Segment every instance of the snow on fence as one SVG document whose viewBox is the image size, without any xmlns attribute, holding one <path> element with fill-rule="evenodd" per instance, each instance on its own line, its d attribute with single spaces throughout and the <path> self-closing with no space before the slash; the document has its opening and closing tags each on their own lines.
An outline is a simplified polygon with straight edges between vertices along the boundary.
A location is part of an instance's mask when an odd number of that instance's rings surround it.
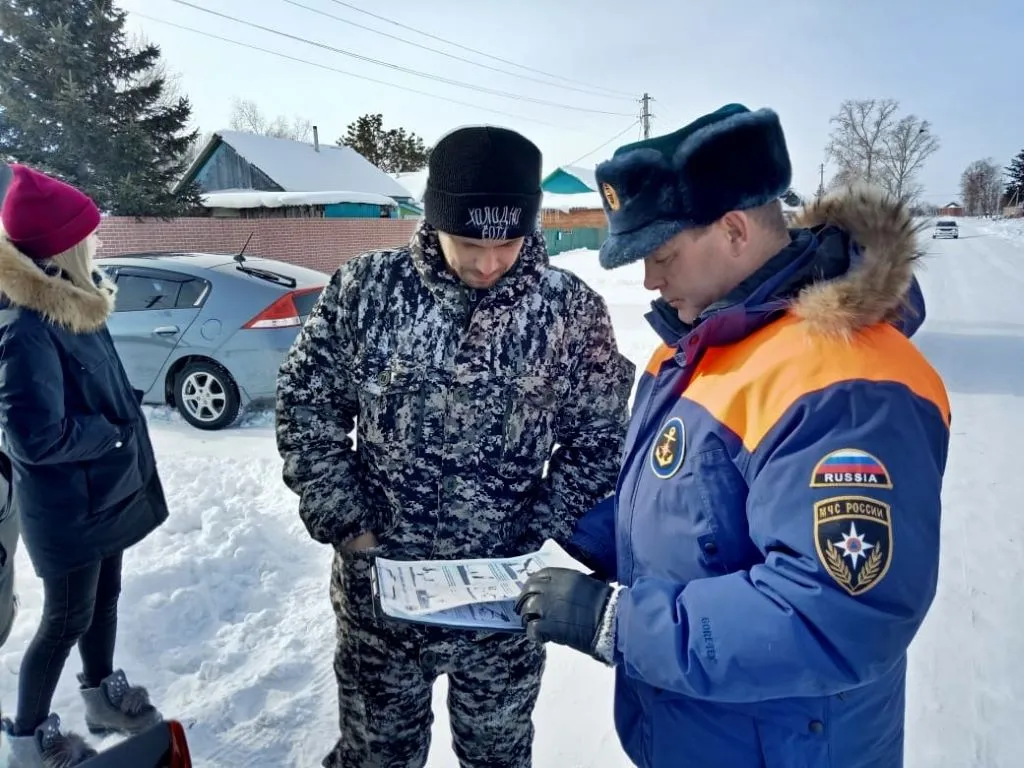
<svg viewBox="0 0 1024 768">
<path fill-rule="evenodd" d="M 140 221 L 130 217 L 105 217 L 100 225 L 99 236 L 102 241 L 99 257 L 131 253 L 162 251 L 238 252 L 252 235 L 246 254 L 276 259 L 314 269 L 330 274 L 344 261 L 364 251 L 404 244 L 409 240 L 417 224 L 416 220 L 358 218 L 346 219 L 243 219 L 183 218 L 165 221 L 150 219 Z"/>
</svg>

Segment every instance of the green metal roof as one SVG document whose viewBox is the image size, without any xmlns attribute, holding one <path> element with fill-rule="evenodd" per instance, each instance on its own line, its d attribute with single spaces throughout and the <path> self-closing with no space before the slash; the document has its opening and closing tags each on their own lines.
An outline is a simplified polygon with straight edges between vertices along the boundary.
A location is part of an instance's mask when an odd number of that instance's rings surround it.
<svg viewBox="0 0 1024 768">
<path fill-rule="evenodd" d="M 543 191 L 555 194 L 572 194 L 594 192 L 588 185 L 577 176 L 563 168 L 558 168 L 546 177 L 542 182 L 541 187 Z"/>
</svg>

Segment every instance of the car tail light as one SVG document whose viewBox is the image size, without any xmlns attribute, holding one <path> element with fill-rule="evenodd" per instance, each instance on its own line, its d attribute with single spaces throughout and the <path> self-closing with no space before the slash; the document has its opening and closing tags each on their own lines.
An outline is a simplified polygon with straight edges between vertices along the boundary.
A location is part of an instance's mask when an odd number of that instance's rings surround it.
<svg viewBox="0 0 1024 768">
<path fill-rule="evenodd" d="M 311 293 L 319 292 L 322 288 L 313 288 L 294 291 L 284 294 L 245 324 L 242 329 L 268 329 L 292 327 L 298 327 L 302 322 L 294 298 Z"/>
</svg>

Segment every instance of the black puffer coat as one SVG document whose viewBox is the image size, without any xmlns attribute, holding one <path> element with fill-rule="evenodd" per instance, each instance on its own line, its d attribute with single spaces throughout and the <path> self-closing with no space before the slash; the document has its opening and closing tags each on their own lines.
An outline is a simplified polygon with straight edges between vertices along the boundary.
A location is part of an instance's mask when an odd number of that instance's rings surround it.
<svg viewBox="0 0 1024 768">
<path fill-rule="evenodd" d="M 59 274 L 49 274 L 0 235 L 0 426 L 4 439 L 3 450 L 11 459 L 14 509 L 20 514 L 22 537 L 38 576 L 51 579 L 126 549 L 143 539 L 167 518 L 168 512 L 144 416 L 105 326 L 113 305 L 113 297 L 80 290 Z"/>
</svg>

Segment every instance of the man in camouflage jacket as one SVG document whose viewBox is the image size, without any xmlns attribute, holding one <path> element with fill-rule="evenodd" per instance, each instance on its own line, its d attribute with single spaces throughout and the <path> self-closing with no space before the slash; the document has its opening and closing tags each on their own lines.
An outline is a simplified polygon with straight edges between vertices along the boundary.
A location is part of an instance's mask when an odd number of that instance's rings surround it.
<svg viewBox="0 0 1024 768">
<path fill-rule="evenodd" d="M 466 128 L 449 134 L 433 149 L 425 198 L 426 216 L 408 246 L 355 256 L 333 275 L 284 364 L 279 377 L 277 436 L 286 484 L 300 496 L 299 513 L 313 539 L 335 547 L 331 592 L 337 623 L 336 674 L 339 692 L 341 738 L 322 764 L 339 768 L 420 768 L 427 760 L 432 720 L 431 688 L 438 675 L 448 675 L 450 717 L 455 750 L 463 768 L 526 768 L 531 765 L 532 717 L 544 664 L 543 650 L 523 635 L 459 630 L 383 621 L 374 615 L 369 571 L 376 555 L 406 559 L 510 556 L 536 550 L 547 538 L 566 544 L 580 516 L 615 489 L 635 367 L 619 353 L 604 300 L 574 275 L 549 266 L 544 240 L 537 228 L 541 159 L 538 148 L 517 133 L 497 128 Z M 348 434 L 357 426 L 357 449 Z"/>
</svg>

